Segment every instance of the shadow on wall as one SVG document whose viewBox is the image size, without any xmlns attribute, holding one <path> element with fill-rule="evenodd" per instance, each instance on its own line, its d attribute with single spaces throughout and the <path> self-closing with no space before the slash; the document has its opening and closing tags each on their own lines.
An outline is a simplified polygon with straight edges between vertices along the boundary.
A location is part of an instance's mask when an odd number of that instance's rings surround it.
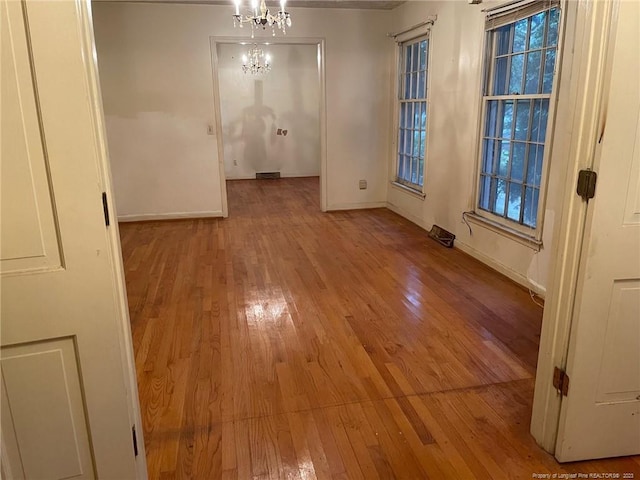
<svg viewBox="0 0 640 480">
<path fill-rule="evenodd" d="M 318 73 L 316 45 L 271 45 L 268 52 L 272 57 L 272 70 L 268 73 L 255 76 L 241 72 L 239 61 L 246 47 L 239 45 L 222 44 L 218 46 L 219 58 L 219 71 L 225 171 L 227 178 L 253 178 L 256 172 L 279 172 L 284 176 L 310 176 L 319 175 L 320 167 L 320 85 Z"/>
<path fill-rule="evenodd" d="M 311 170 L 315 167 L 319 171 L 320 159 L 320 144 L 319 137 L 320 133 L 319 114 L 320 107 L 319 88 L 319 80 L 314 89 L 311 85 L 307 85 L 307 91 L 303 92 L 303 78 L 295 66 L 304 63 L 299 49 L 294 48 L 289 51 L 288 62 L 288 70 L 291 100 L 291 109 L 282 114 L 283 124 L 288 125 L 291 133 L 292 152 L 290 154 L 298 162 L 310 164 Z M 305 92 L 316 105 L 315 114 L 310 114 L 305 107 L 304 96 Z M 273 139 L 278 139 L 274 135 Z"/>
<path fill-rule="evenodd" d="M 265 133 L 274 131 L 276 116 L 272 108 L 264 104 L 264 88 L 263 81 L 256 79 L 254 83 L 254 103 L 242 109 L 241 116 L 229 123 L 225 135 L 233 144 L 242 143 L 244 164 L 257 172 L 262 172 L 269 168 Z"/>
</svg>

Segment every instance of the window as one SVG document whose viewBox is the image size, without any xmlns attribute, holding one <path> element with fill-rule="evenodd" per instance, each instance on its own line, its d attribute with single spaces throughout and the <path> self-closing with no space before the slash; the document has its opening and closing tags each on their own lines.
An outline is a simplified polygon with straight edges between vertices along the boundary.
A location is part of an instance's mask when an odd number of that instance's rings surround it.
<svg viewBox="0 0 640 480">
<path fill-rule="evenodd" d="M 425 157 L 427 114 L 427 85 L 429 41 L 427 36 L 400 43 L 399 101 L 397 168 L 397 182 L 421 192 L 424 182 Z"/>
<path fill-rule="evenodd" d="M 485 60 L 485 77 L 483 97 L 483 118 L 479 175 L 478 202 L 479 215 L 488 212 L 490 218 L 517 229 L 531 231 L 536 229 L 538 222 L 538 211 L 544 179 L 543 168 L 549 144 L 551 96 L 553 88 L 558 47 L 559 9 L 556 2 L 545 1 L 531 3 L 506 15 L 489 16 L 487 22 L 487 38 Z"/>
</svg>

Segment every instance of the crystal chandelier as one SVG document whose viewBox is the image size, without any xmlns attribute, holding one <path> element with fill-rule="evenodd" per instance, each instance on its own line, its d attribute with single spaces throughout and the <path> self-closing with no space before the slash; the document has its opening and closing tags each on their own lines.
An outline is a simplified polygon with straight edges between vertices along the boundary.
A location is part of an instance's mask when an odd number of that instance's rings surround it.
<svg viewBox="0 0 640 480">
<path fill-rule="evenodd" d="M 255 43 L 244 56 L 243 54 L 243 62 L 242 69 L 244 73 L 259 74 L 263 74 L 268 73 L 271 69 L 270 58 L 270 54 L 265 54 L 261 48 L 260 49 Z"/>
<path fill-rule="evenodd" d="M 254 38 L 254 33 L 256 28 L 260 27 L 264 30 L 267 26 L 271 27 L 273 36 L 275 36 L 275 29 L 276 25 L 286 35 L 286 28 L 292 26 L 291 17 L 289 13 L 285 11 L 286 0 L 280 0 L 280 9 L 275 15 L 270 12 L 266 5 L 265 0 L 261 0 L 258 8 L 258 0 L 251 0 L 251 11 L 247 14 L 241 14 L 240 9 L 242 0 L 234 0 L 235 5 L 234 26 L 244 27 L 242 24 L 249 23 L 251 30 L 251 38 Z"/>
</svg>

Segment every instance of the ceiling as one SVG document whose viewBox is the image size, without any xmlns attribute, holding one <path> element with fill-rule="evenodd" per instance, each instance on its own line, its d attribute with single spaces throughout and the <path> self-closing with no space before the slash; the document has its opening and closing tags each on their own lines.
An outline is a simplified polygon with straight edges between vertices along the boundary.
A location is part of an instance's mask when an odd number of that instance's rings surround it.
<svg viewBox="0 0 640 480">
<path fill-rule="evenodd" d="M 403 1 L 380 0 L 287 0 L 287 7 L 329 8 L 368 9 L 390 10 L 406 2 Z M 159 3 L 196 4 L 227 5 L 232 6 L 233 0 L 92 0 L 95 1 L 130 2 Z M 271 5 L 275 6 L 279 5 L 279 1 L 267 1 L 267 5 Z M 249 0 L 243 0 L 244 5 L 249 4 Z"/>
</svg>

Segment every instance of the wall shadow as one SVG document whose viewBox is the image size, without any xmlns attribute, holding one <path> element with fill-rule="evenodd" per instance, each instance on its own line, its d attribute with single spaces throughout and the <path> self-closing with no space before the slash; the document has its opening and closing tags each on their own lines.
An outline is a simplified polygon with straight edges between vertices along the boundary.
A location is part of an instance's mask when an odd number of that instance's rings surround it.
<svg viewBox="0 0 640 480">
<path fill-rule="evenodd" d="M 243 147 L 242 157 L 245 164 L 258 172 L 263 171 L 267 168 L 268 159 L 265 133 L 275 129 L 275 122 L 277 118 L 272 108 L 264 104 L 264 87 L 263 80 L 255 79 L 254 86 L 253 104 L 244 108 L 240 116 L 228 124 L 225 134 L 232 143 L 241 143 Z"/>
</svg>

